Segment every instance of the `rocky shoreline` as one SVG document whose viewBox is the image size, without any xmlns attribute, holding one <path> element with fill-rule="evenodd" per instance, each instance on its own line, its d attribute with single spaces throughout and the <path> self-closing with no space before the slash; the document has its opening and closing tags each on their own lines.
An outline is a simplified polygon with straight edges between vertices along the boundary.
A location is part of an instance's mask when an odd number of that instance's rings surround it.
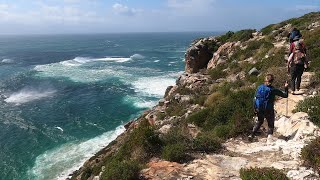
<svg viewBox="0 0 320 180">
<path fill-rule="evenodd" d="M 237 92 L 241 89 L 254 88 L 265 70 L 264 66 L 271 66 L 267 72 L 280 72 L 282 67 L 273 67 L 265 62 L 278 58 L 277 53 L 281 56 L 279 61 L 285 61 L 284 53 L 288 46 L 285 35 L 293 26 L 288 23 L 281 24 L 268 36 L 258 31 L 244 31 L 248 37 L 244 36 L 241 40 L 233 41 L 234 34 L 230 34 L 229 41 L 225 41 L 220 37 L 203 38 L 193 42 L 186 52 L 185 57 L 186 66 L 185 71 L 177 80 L 175 86 L 168 87 L 164 96 L 155 107 L 146 111 L 138 118 L 125 125 L 126 131 L 119 136 L 111 143 L 85 162 L 81 168 L 70 175 L 68 179 L 101 179 L 106 167 L 105 162 L 120 150 L 122 146 L 140 125 L 146 120 L 161 137 L 166 135 L 175 127 L 195 113 L 207 108 L 211 98 L 217 98 L 216 89 L 227 88 L 223 91 Z M 284 109 L 287 103 L 285 99 L 280 99 L 276 102 L 277 120 L 275 124 L 277 139 L 270 143 L 262 136 L 252 143 L 247 142 L 242 136 L 228 139 L 222 143 L 223 149 L 220 153 L 192 153 L 193 159 L 185 163 L 170 162 L 157 157 L 151 158 L 141 171 L 139 176 L 144 179 L 240 179 L 239 170 L 243 168 L 258 167 L 271 167 L 283 170 L 290 179 L 315 179 L 320 178 L 316 171 L 304 166 L 300 156 L 301 149 L 312 140 L 320 135 L 319 127 L 310 121 L 307 113 L 300 112 L 296 113 L 291 112 L 299 101 L 318 93 L 319 86 L 312 87 L 314 74 L 312 71 L 303 75 L 303 83 L 304 93 L 296 96 L 289 95 L 289 115 Z M 195 139 L 202 132 L 202 128 L 193 123 L 187 122 L 184 131 L 191 139 Z M 319 23 L 320 15 L 307 26 L 307 31 L 319 30 L 320 26 L 312 26 Z M 255 48 L 256 54 L 245 51 L 251 48 Z M 279 84 L 286 80 L 279 77 Z M 239 86 L 244 80 L 246 85 Z M 274 39 L 270 43 L 269 40 L 270 36 Z M 232 85 L 226 87 L 228 83 Z"/>
</svg>

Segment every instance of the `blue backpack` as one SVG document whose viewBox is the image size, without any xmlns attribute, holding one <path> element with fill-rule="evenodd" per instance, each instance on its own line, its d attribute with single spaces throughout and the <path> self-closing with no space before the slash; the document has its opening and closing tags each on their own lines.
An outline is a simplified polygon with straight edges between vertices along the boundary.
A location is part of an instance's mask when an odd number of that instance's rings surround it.
<svg viewBox="0 0 320 180">
<path fill-rule="evenodd" d="M 260 112 L 264 112 L 267 108 L 271 93 L 272 89 L 272 87 L 267 86 L 263 84 L 259 86 L 256 92 L 254 100 L 254 105 L 255 111 Z"/>
<path fill-rule="evenodd" d="M 291 40 L 297 39 L 300 39 L 302 36 L 299 30 L 293 30 L 292 32 L 291 30 L 290 37 Z"/>
</svg>

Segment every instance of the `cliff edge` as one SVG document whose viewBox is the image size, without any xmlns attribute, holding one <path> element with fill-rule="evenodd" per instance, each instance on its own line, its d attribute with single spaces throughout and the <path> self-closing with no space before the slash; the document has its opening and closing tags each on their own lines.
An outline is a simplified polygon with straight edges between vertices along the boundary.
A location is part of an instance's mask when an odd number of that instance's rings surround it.
<svg viewBox="0 0 320 180">
<path fill-rule="evenodd" d="M 295 18 L 276 24 L 272 24 L 258 31 L 249 29 L 236 32 L 229 32 L 221 36 L 204 38 L 197 40 L 190 45 L 186 52 L 185 59 L 186 65 L 185 72 L 177 80 L 175 86 L 168 87 L 164 97 L 160 100 L 158 105 L 145 112 L 137 119 L 126 124 L 126 131 L 114 141 L 91 158 L 78 170 L 70 175 L 70 179 L 191 179 L 244 179 L 254 174 L 270 175 L 287 179 L 319 179 L 320 161 L 320 132 L 319 128 L 320 122 L 320 99 L 318 94 L 320 87 L 320 46 L 319 42 L 320 26 L 320 12 L 307 14 L 299 18 Z M 266 134 L 266 128 L 261 128 L 260 135 L 253 142 L 249 142 L 246 137 L 250 133 L 255 119 L 252 109 L 252 100 L 256 87 L 263 82 L 264 75 L 268 73 L 274 74 L 276 78 L 274 86 L 281 88 L 288 77 L 286 70 L 286 61 L 289 49 L 287 35 L 293 27 L 300 29 L 305 43 L 308 48 L 308 56 L 311 62 L 308 71 L 303 74 L 302 93 L 298 95 L 289 95 L 289 99 L 277 99 L 276 106 L 276 132 L 272 141 L 267 141 Z"/>
</svg>

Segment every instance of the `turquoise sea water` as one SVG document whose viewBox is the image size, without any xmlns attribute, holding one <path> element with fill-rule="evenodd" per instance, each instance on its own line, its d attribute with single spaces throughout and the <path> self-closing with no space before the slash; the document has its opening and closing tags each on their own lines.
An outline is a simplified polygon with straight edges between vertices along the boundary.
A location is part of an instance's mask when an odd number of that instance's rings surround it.
<svg viewBox="0 0 320 180">
<path fill-rule="evenodd" d="M 72 35 L 10 36 L 0 36 L 0 179 L 8 180 L 15 179 L 65 179 L 72 171 L 77 169 L 82 163 L 124 131 L 123 124 L 139 115 L 142 111 L 155 105 L 163 95 L 167 86 L 174 84 L 176 79 L 184 70 L 184 53 L 189 44 L 196 38 L 209 36 L 217 33 L 138 33 L 134 34 Z"/>
</svg>

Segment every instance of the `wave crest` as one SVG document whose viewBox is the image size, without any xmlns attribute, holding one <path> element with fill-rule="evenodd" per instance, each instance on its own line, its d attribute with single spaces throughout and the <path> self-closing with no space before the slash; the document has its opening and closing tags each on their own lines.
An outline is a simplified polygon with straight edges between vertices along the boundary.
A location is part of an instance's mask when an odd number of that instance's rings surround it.
<svg viewBox="0 0 320 180">
<path fill-rule="evenodd" d="M 7 98 L 4 101 L 8 103 L 12 103 L 18 105 L 33 101 L 53 96 L 56 91 L 51 89 L 39 90 L 37 90 L 25 88 L 26 89 L 23 89 L 18 92 L 16 92 L 12 94 Z"/>
<path fill-rule="evenodd" d="M 74 171 L 80 168 L 85 161 L 91 157 L 101 149 L 106 146 L 111 142 L 125 130 L 124 126 L 120 126 L 112 131 L 107 132 L 99 136 L 94 138 L 78 144 L 74 143 L 69 143 L 62 145 L 62 146 L 46 152 L 38 156 L 35 163 L 34 167 L 28 171 L 29 174 L 36 179 L 65 179 Z"/>
</svg>

